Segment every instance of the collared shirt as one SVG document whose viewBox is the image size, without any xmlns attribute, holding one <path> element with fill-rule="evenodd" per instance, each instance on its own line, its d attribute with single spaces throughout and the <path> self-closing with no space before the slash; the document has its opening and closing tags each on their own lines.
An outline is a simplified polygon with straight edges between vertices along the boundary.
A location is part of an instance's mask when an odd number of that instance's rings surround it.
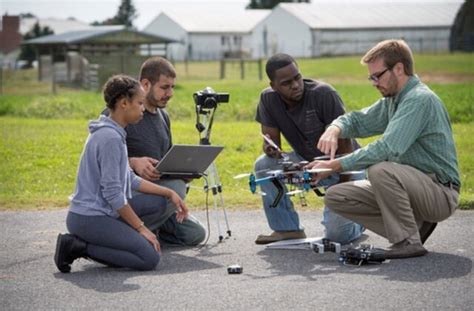
<svg viewBox="0 0 474 311">
<path fill-rule="evenodd" d="M 382 135 L 379 139 L 356 151 L 346 156 L 339 158 L 343 171 L 363 169 L 383 161 L 389 161 L 412 166 L 427 174 L 435 174 L 439 182 L 444 183 L 452 182 L 460 186 L 460 179 L 456 151 L 449 116 L 442 102 L 436 94 L 420 81 L 417 76 L 412 76 L 398 94 L 394 97 L 382 98 L 372 105 L 358 112 L 351 112 L 336 119 L 332 124 L 338 126 L 341 130 L 341 138 L 355 138 Z"/>
</svg>

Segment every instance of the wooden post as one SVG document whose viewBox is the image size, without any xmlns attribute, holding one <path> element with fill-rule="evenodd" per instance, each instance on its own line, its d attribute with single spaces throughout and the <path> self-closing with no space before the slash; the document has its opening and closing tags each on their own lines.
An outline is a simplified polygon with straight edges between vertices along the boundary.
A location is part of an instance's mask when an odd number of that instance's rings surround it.
<svg viewBox="0 0 474 311">
<path fill-rule="evenodd" d="M 189 63 L 188 61 L 188 57 L 186 56 L 184 60 L 185 74 L 187 78 L 189 75 L 189 71 L 188 64 L 189 66 L 188 62 Z"/>
<path fill-rule="evenodd" d="M 41 74 L 43 66 L 42 65 L 41 56 L 37 47 L 35 45 L 34 49 L 35 51 L 35 55 L 38 62 L 38 77 L 37 75 L 38 81 L 40 81 L 42 80 Z"/>
<path fill-rule="evenodd" d="M 244 67 L 245 63 L 242 57 L 240 60 L 240 67 L 241 79 L 242 81 L 245 77 L 245 69 Z"/>
<path fill-rule="evenodd" d="M 258 72 L 259 80 L 262 80 L 263 77 L 262 72 L 262 59 L 260 58 L 257 60 L 258 64 Z"/>
<path fill-rule="evenodd" d="M 0 94 L 3 94 L 3 66 L 0 66 Z"/>
<path fill-rule="evenodd" d="M 55 96 L 57 92 L 56 81 L 56 70 L 54 65 L 54 61 L 52 64 L 52 69 L 51 67 L 52 73 L 52 78 L 51 76 L 52 82 L 52 92 Z"/>
<path fill-rule="evenodd" d="M 57 91 L 56 86 L 56 72 L 54 64 L 54 53 L 53 48 L 50 49 L 51 57 L 51 74 L 52 88 L 52 92 L 55 96 Z"/>
<path fill-rule="evenodd" d="M 224 79 L 225 77 L 225 61 L 223 57 L 220 62 L 220 79 Z"/>
</svg>

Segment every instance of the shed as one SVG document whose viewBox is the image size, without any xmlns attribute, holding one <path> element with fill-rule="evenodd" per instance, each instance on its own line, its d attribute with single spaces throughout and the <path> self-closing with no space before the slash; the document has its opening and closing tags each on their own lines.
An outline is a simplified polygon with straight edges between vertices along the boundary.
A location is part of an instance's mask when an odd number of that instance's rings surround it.
<svg viewBox="0 0 474 311">
<path fill-rule="evenodd" d="M 396 38 L 403 38 L 410 46 L 414 52 L 443 52 L 449 50 L 450 31 L 457 13 L 462 4 L 463 0 L 427 1 L 349 1 L 338 1 L 334 2 L 315 0 L 312 4 L 302 3 L 281 3 L 263 20 L 254 28 L 252 41 L 257 42 L 263 42 L 263 52 L 267 57 L 277 52 L 282 52 L 290 54 L 296 57 L 312 57 L 355 54 L 363 54 L 376 43 L 382 40 Z M 252 56 L 257 57 L 260 53 L 256 53 Z"/>
<path fill-rule="evenodd" d="M 252 32 L 256 24 L 270 14 L 270 10 L 217 10 L 207 7 L 203 7 L 201 11 L 191 10 L 184 8 L 169 9 L 160 13 L 149 25 L 145 27 L 144 31 L 155 34 L 159 36 L 167 36 L 181 42 L 183 44 L 170 44 L 169 55 L 173 60 L 213 60 L 220 59 L 224 57 L 231 58 L 236 58 L 247 57 L 254 54 L 254 48 L 250 43 Z"/>
<path fill-rule="evenodd" d="M 46 80 L 54 78 L 54 82 L 64 82 L 76 84 L 80 84 L 85 87 L 96 89 L 111 75 L 121 73 L 137 76 L 139 68 L 144 59 L 153 55 L 166 56 L 167 45 L 174 40 L 152 34 L 125 28 L 124 26 L 97 26 L 89 29 L 66 32 L 61 34 L 45 36 L 26 41 L 22 44 L 29 44 L 34 46 L 37 52 L 39 63 L 39 80 Z"/>
</svg>

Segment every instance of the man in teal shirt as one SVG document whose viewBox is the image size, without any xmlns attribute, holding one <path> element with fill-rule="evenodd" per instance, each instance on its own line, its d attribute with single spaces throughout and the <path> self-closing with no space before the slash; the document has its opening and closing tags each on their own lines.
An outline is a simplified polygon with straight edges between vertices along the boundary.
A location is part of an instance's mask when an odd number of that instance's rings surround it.
<svg viewBox="0 0 474 311">
<path fill-rule="evenodd" d="M 363 169 L 367 168 L 368 179 L 335 185 L 326 192 L 325 203 L 327 207 L 335 212 L 364 226 L 374 232 L 385 237 L 393 244 L 386 252 L 386 257 L 391 259 L 424 256 L 428 251 L 422 246 L 439 221 L 446 219 L 454 212 L 458 205 L 460 182 L 457 157 L 449 117 L 443 104 L 437 95 L 418 79 L 414 73 L 412 52 L 404 40 L 387 40 L 379 43 L 366 53 L 360 63 L 368 65 L 369 79 L 384 97 L 371 106 L 357 112 L 348 113 L 334 120 L 321 137 L 317 145 L 318 149 L 332 157 L 330 161 L 314 161 L 308 166 L 312 168 L 329 168 L 337 172 Z M 341 158 L 334 159 L 339 138 L 359 138 L 380 135 L 376 141 Z M 327 174 L 319 174 L 316 179 L 322 179 Z"/>
</svg>

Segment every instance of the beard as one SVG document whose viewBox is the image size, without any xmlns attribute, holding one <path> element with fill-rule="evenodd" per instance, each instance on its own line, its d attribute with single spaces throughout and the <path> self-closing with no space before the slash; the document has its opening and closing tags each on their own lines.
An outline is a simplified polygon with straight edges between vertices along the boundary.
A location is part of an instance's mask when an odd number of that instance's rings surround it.
<svg viewBox="0 0 474 311">
<path fill-rule="evenodd" d="M 170 98 L 168 97 L 164 97 L 160 99 L 157 99 L 151 91 L 151 89 L 146 96 L 146 99 L 148 103 L 152 106 L 156 108 L 166 108 L 168 102 Z"/>
<path fill-rule="evenodd" d="M 377 88 L 381 94 L 385 97 L 395 97 L 398 92 L 398 81 L 395 76 L 392 72 L 390 72 L 390 76 L 386 87 L 378 86 L 377 87 Z"/>
</svg>

